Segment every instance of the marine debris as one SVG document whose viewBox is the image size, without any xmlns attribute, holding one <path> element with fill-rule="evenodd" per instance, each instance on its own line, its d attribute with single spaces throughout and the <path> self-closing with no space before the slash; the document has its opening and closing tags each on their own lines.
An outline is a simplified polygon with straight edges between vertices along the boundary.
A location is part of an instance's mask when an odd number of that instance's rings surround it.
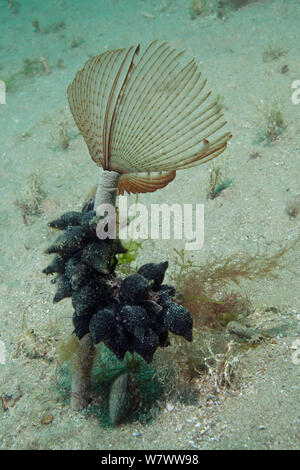
<svg viewBox="0 0 300 470">
<path fill-rule="evenodd" d="M 50 74 L 51 70 L 48 59 L 44 57 L 37 57 L 35 58 L 28 58 L 24 59 L 22 68 L 8 76 L 4 79 L 6 86 L 7 91 L 12 92 L 16 91 L 23 83 L 25 79 L 32 78 L 37 76 L 41 76 Z"/>
<path fill-rule="evenodd" d="M 220 18 L 227 17 L 230 13 L 239 9 L 251 3 L 256 2 L 260 0 L 192 0 L 189 6 L 189 10 L 191 19 L 195 19 L 198 17 L 211 15 L 213 14 Z"/>
<path fill-rule="evenodd" d="M 23 218 L 29 216 L 37 216 L 41 214 L 41 202 L 45 199 L 46 195 L 42 188 L 43 181 L 39 173 L 35 172 L 29 176 L 29 183 L 27 188 L 24 192 L 24 196 L 22 198 L 15 201 L 15 205 L 20 209 L 21 209 Z"/>
<path fill-rule="evenodd" d="M 285 121 L 284 121 L 281 110 L 279 109 L 278 105 L 274 104 L 266 116 L 266 132 L 265 130 L 266 137 L 269 142 L 273 142 L 277 140 L 280 135 L 282 134 L 286 127 Z"/>
<path fill-rule="evenodd" d="M 209 188 L 207 197 L 210 199 L 214 199 L 220 195 L 220 193 L 231 186 L 233 182 L 231 179 L 224 179 L 221 174 L 221 170 L 220 167 L 217 167 L 211 170 L 210 171 L 210 175 Z"/>
<path fill-rule="evenodd" d="M 276 61 L 281 57 L 287 54 L 287 51 L 283 49 L 279 46 L 270 45 L 264 50 L 263 55 L 263 62 L 271 62 Z"/>
<path fill-rule="evenodd" d="M 300 212 L 300 194 L 297 194 L 291 199 L 287 202 L 286 207 L 286 212 L 288 216 L 292 219 L 296 219 L 298 216 Z"/>
<path fill-rule="evenodd" d="M 65 28 L 66 26 L 65 22 L 63 21 L 59 21 L 52 24 L 44 28 L 43 29 L 40 25 L 39 19 L 38 18 L 34 18 L 32 21 L 32 24 L 34 28 L 34 31 L 40 34 L 43 34 L 56 33 Z"/>
</svg>

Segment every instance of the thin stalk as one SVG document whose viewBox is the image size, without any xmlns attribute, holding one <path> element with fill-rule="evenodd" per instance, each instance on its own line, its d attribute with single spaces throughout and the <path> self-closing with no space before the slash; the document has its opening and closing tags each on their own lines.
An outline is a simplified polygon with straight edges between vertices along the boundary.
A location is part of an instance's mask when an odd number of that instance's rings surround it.
<svg viewBox="0 0 300 470">
<path fill-rule="evenodd" d="M 91 379 L 91 374 L 95 352 L 95 350 L 90 333 L 87 333 L 79 342 L 78 347 L 74 355 L 72 371 L 72 384 L 71 407 L 74 410 L 78 411 L 83 409 L 89 404 L 89 394 Z M 119 174 L 112 171 L 104 171 L 100 169 L 98 184 L 94 206 L 95 211 L 100 204 L 110 204 L 115 207 L 118 184 Z"/>
</svg>

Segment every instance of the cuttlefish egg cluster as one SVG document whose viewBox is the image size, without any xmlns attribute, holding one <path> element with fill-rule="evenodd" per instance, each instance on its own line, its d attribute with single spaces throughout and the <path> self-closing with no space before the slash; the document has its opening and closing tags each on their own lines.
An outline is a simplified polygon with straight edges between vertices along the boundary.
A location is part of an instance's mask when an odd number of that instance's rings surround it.
<svg viewBox="0 0 300 470">
<path fill-rule="evenodd" d="M 48 225 L 63 232 L 45 252 L 57 254 L 50 265 L 43 270 L 45 274 L 58 273 L 53 282 L 58 286 L 53 301 L 58 302 L 67 297 L 71 297 L 74 310 L 73 318 L 74 332 L 79 339 L 90 332 L 94 345 L 102 341 L 121 361 L 127 351 L 131 353 L 136 352 L 144 358 L 146 362 L 150 363 L 158 346 L 164 347 L 169 344 L 168 337 L 169 331 L 191 342 L 193 321 L 190 312 L 184 307 L 174 302 L 175 290 L 172 286 L 162 284 L 169 262 L 144 264 L 137 272 L 123 279 L 119 278 L 114 272 L 117 261 L 116 254 L 126 252 L 119 239 L 110 239 L 100 240 L 96 235 L 96 226 L 99 219 L 87 204 L 81 212 L 68 212 Z"/>
</svg>

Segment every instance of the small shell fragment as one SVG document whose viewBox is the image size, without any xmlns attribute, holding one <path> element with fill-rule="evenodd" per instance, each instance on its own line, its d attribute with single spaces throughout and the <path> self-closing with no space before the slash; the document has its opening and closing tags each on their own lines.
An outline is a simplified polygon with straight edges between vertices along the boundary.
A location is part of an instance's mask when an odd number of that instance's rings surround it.
<svg viewBox="0 0 300 470">
<path fill-rule="evenodd" d="M 41 421 L 40 421 L 42 425 L 48 425 L 52 423 L 53 419 L 53 415 L 49 414 L 46 415 L 46 416 L 41 419 Z"/>
</svg>

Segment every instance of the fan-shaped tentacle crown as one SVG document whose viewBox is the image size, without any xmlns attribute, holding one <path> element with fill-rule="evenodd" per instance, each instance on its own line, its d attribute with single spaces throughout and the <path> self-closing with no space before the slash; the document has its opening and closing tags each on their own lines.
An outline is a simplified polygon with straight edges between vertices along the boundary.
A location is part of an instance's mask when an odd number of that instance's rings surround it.
<svg viewBox="0 0 300 470">
<path fill-rule="evenodd" d="M 183 66 L 179 59 L 184 54 L 166 44 L 153 41 L 140 56 L 140 46 L 108 51 L 88 60 L 82 70 L 78 72 L 68 89 L 69 104 L 76 123 L 86 142 L 92 159 L 105 170 L 112 170 L 121 174 L 119 181 L 119 192 L 152 192 L 165 186 L 175 178 L 176 170 L 191 167 L 205 162 L 220 155 L 225 149 L 232 134 L 219 132 L 225 124 L 218 101 L 211 99 L 210 92 L 205 91 L 206 80 L 203 80 L 194 60 Z"/>
</svg>

